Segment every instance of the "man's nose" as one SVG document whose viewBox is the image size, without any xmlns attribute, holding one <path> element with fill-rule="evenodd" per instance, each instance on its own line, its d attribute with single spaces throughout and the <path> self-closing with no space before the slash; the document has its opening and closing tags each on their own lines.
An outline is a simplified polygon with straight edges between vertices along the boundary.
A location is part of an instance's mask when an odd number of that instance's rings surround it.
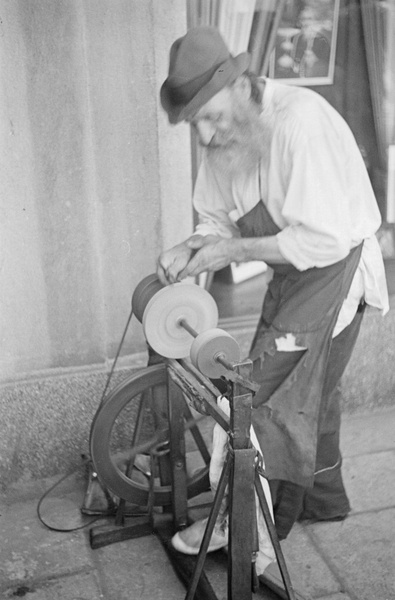
<svg viewBox="0 0 395 600">
<path fill-rule="evenodd" d="M 215 134 L 215 128 L 213 124 L 207 121 L 201 121 L 196 124 L 196 129 L 199 139 L 200 143 L 204 146 L 208 146 L 212 140 Z"/>
</svg>

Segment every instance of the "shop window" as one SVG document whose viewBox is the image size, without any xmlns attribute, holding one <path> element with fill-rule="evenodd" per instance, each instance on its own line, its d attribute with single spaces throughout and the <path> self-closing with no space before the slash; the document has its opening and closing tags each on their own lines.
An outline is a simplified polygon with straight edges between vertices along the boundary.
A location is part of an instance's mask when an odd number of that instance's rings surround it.
<svg viewBox="0 0 395 600">
<path fill-rule="evenodd" d="M 395 224 L 395 3 L 391 0 L 364 0 L 361 4 L 364 35 L 365 39 L 369 78 L 376 134 L 377 138 L 379 158 L 381 169 L 387 178 L 386 211 L 385 216 L 387 223 Z"/>
</svg>

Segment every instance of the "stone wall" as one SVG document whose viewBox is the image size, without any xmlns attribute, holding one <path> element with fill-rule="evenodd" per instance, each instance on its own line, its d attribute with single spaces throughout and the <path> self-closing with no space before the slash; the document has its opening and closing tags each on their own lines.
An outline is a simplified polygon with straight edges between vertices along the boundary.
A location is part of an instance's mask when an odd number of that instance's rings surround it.
<svg viewBox="0 0 395 600">
<path fill-rule="evenodd" d="M 170 127 L 159 102 L 159 88 L 166 76 L 170 44 L 186 30 L 185 4 L 180 0 L 161 2 L 134 0 L 58 0 L 36 0 L 32 2 L 0 0 L 0 127 L 0 155 L 2 178 L 0 231 L 2 264 L 1 273 L 1 334 L 0 381 L 19 379 L 41 370 L 97 364 L 113 356 L 129 311 L 132 291 L 140 280 L 155 269 L 155 263 L 160 250 L 179 241 L 192 229 L 190 147 L 188 126 Z M 133 327 L 124 346 L 128 354 L 143 349 L 143 341 L 138 328 Z"/>
</svg>

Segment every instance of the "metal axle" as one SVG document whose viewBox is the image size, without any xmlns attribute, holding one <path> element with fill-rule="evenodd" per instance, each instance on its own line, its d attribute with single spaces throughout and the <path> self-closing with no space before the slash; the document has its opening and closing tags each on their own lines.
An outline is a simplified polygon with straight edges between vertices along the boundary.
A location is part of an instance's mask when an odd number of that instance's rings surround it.
<svg viewBox="0 0 395 600">
<path fill-rule="evenodd" d="M 221 364 L 226 370 L 234 371 L 235 369 L 233 364 L 226 360 L 225 355 L 220 352 L 213 357 L 215 361 Z M 195 338 L 197 338 L 199 334 L 194 330 L 184 318 L 180 318 L 177 322 L 179 326 L 183 328 Z"/>
</svg>

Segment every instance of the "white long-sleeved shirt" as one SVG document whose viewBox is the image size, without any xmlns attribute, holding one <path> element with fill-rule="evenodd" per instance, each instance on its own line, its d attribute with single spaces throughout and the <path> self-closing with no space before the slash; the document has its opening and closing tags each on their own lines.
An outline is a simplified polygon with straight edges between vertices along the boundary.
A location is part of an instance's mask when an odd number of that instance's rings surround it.
<svg viewBox="0 0 395 600">
<path fill-rule="evenodd" d="M 283 257 L 301 271 L 313 267 L 324 267 L 343 259 L 351 249 L 364 241 L 361 259 L 348 296 L 341 311 L 335 331 L 335 336 L 351 321 L 362 297 L 370 305 L 386 312 L 388 308 L 388 296 L 382 254 L 375 234 L 381 223 L 381 217 L 363 159 L 351 130 L 342 117 L 321 96 L 307 89 L 285 85 L 266 79 L 261 118 L 269 125 L 269 137 L 268 153 L 253 173 L 227 177 L 214 171 L 203 154 L 194 194 L 194 205 L 200 217 L 196 232 L 203 235 L 212 234 L 228 238 L 240 236 L 236 221 L 248 212 L 262 199 L 274 221 L 280 229 L 276 239 Z"/>
</svg>

